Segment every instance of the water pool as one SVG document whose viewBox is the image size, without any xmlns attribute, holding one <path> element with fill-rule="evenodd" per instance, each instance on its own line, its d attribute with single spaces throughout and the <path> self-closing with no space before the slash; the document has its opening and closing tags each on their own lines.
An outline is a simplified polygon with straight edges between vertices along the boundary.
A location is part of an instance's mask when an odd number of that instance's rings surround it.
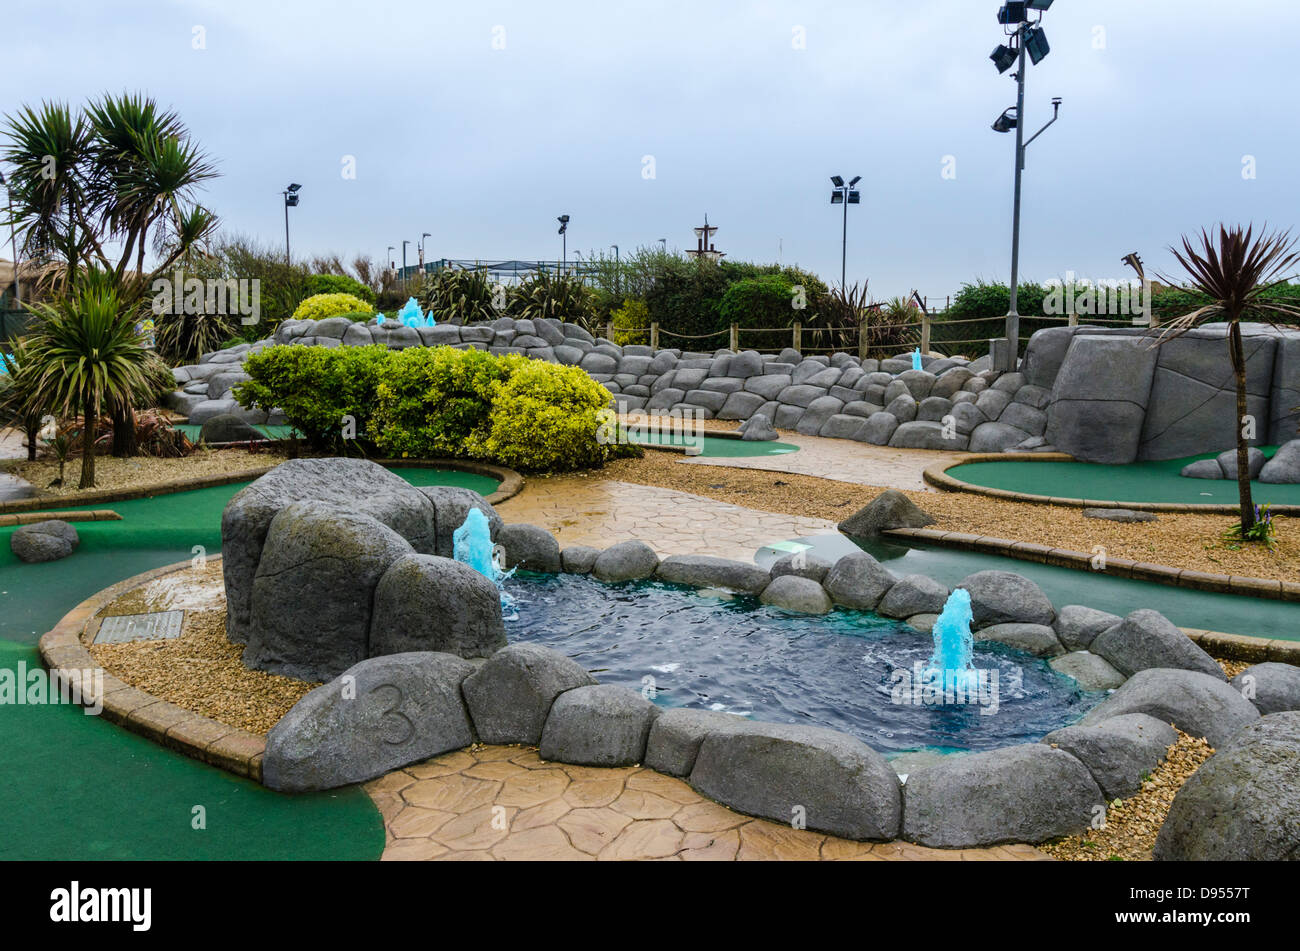
<svg viewBox="0 0 1300 951">
<path fill-rule="evenodd" d="M 976 645 L 974 666 L 989 671 L 990 692 L 978 703 L 939 705 L 918 703 L 908 687 L 916 666 L 929 660 L 932 639 L 898 622 L 859 612 L 834 612 L 823 617 L 795 616 L 760 604 L 752 597 L 719 595 L 653 581 L 609 586 L 584 576 L 523 574 L 506 582 L 518 616 L 506 624 L 509 640 L 540 644 L 563 652 L 591 671 L 597 680 L 641 690 L 653 686 L 655 702 L 662 706 L 720 710 L 757 720 L 827 727 L 852 734 L 884 754 L 911 750 L 978 751 L 1038 740 L 1051 730 L 1074 723 L 1105 695 L 1081 690 L 1072 679 L 1056 673 L 1044 660 L 997 645 Z"/>
</svg>

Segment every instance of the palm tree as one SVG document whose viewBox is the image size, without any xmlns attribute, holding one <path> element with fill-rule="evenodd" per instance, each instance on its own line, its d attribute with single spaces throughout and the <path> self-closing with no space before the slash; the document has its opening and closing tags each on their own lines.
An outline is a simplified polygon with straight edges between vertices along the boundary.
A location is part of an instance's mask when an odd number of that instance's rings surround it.
<svg viewBox="0 0 1300 951">
<path fill-rule="evenodd" d="M 1195 311 L 1174 320 L 1162 328 L 1158 344 L 1174 339 L 1211 317 L 1227 321 L 1229 352 L 1236 385 L 1236 440 L 1241 539 L 1245 541 L 1256 522 L 1249 467 L 1247 372 L 1240 321 L 1245 313 L 1267 317 L 1275 313 L 1294 319 L 1300 316 L 1300 310 L 1266 299 L 1271 289 L 1285 283 L 1300 259 L 1289 231 L 1253 237 L 1253 227 L 1235 226 L 1229 229 L 1220 224 L 1216 242 L 1203 228 L 1198 248 L 1184 235 L 1181 249 L 1169 248 L 1188 275 L 1191 287 L 1209 298 L 1209 303 Z"/>
<path fill-rule="evenodd" d="M 23 369 L 34 403 L 49 406 L 66 415 L 83 414 L 81 489 L 92 488 L 95 483 L 95 444 L 98 416 L 106 409 L 133 405 L 135 400 L 155 387 L 160 374 L 167 371 L 154 353 L 142 346 L 131 311 L 124 311 L 113 275 L 97 268 L 86 271 L 71 292 L 59 298 L 56 304 L 34 306 L 38 320 L 27 342 L 30 359 Z"/>
</svg>

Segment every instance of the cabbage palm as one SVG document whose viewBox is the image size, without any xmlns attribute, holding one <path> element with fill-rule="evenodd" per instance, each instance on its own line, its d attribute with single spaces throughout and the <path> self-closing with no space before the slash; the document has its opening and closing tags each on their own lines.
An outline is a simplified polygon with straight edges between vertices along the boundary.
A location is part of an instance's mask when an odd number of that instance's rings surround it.
<svg viewBox="0 0 1300 951">
<path fill-rule="evenodd" d="M 1181 249 L 1170 249 L 1189 277 L 1191 287 L 1205 295 L 1211 302 L 1162 326 L 1160 344 L 1176 338 L 1210 318 L 1227 320 L 1229 355 L 1235 379 L 1236 397 L 1236 445 L 1241 541 L 1252 540 L 1248 534 L 1256 522 L 1249 469 L 1247 374 L 1240 320 L 1248 313 L 1266 318 L 1278 313 L 1293 320 L 1300 316 L 1300 310 L 1268 299 L 1270 292 L 1287 281 L 1300 259 L 1289 231 L 1253 237 L 1253 227 L 1234 226 L 1231 230 L 1220 224 L 1216 241 L 1203 228 L 1198 247 L 1184 236 Z"/>
<path fill-rule="evenodd" d="M 28 360 L 21 369 L 34 404 L 48 407 L 67 416 L 79 412 L 83 415 L 81 489 L 95 485 L 95 444 L 98 416 L 106 409 L 129 406 L 156 386 L 161 372 L 167 372 L 155 354 L 144 347 L 136 331 L 133 311 L 124 308 L 112 274 L 93 268 L 53 305 L 38 305 L 33 308 L 38 320 L 27 342 Z"/>
</svg>

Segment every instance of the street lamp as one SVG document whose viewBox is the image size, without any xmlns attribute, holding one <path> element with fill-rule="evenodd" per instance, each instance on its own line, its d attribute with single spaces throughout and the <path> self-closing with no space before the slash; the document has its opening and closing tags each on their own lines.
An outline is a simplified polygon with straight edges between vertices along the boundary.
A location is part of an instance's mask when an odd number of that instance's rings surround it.
<svg viewBox="0 0 1300 951">
<path fill-rule="evenodd" d="M 1031 0 L 1020 2 L 1008 1 L 999 10 L 998 19 L 1010 41 L 998 46 L 990 57 L 1001 75 L 1016 64 L 1017 104 L 1005 110 L 992 125 L 994 131 L 1002 133 L 1016 132 L 1010 308 L 1006 318 L 1005 339 L 992 341 L 992 362 L 994 370 L 1015 371 L 1018 361 L 1019 331 L 1018 293 L 1022 180 L 1027 146 L 1058 119 L 1061 98 L 1053 98 L 1053 118 L 1026 141 L 1024 134 L 1024 111 L 1027 58 L 1036 65 L 1051 51 L 1041 24 L 1043 12 L 1051 7 L 1053 0 Z M 1030 19 L 1034 12 L 1038 14 L 1037 19 Z"/>
<path fill-rule="evenodd" d="M 619 245 L 615 244 L 611 246 L 615 252 L 616 256 L 615 283 L 615 295 L 616 301 L 619 297 L 620 277 L 621 267 Z"/>
<path fill-rule="evenodd" d="M 421 234 L 419 245 L 419 259 L 420 271 L 423 272 L 425 263 L 425 244 L 424 239 L 432 235 L 426 232 Z"/>
<path fill-rule="evenodd" d="M 562 237 L 562 272 L 567 270 L 567 228 L 570 218 L 568 214 L 563 214 L 556 219 L 560 224 L 558 232 Z"/>
<path fill-rule="evenodd" d="M 299 204 L 299 191 L 302 185 L 295 183 L 291 183 L 283 193 L 284 198 L 285 216 L 286 260 L 287 262 L 291 260 L 290 252 L 289 231 L 289 221 L 288 208 L 295 207 Z"/>
<path fill-rule="evenodd" d="M 393 258 L 393 254 L 396 250 L 395 246 L 388 246 L 387 249 L 388 255 L 390 262 L 390 271 L 395 271 L 395 261 Z"/>
<path fill-rule="evenodd" d="M 860 204 L 860 192 L 853 188 L 861 180 L 861 176 L 856 176 L 846 184 L 841 176 L 835 175 L 830 178 L 834 186 L 831 198 L 831 204 L 843 204 L 842 257 L 841 284 L 843 289 L 846 285 L 847 210 L 849 204 Z"/>
<path fill-rule="evenodd" d="M 407 267 L 407 262 L 406 249 L 408 244 L 412 242 L 403 238 L 402 243 L 402 258 L 403 262 L 402 277 L 403 281 L 407 279 L 406 271 Z"/>
</svg>

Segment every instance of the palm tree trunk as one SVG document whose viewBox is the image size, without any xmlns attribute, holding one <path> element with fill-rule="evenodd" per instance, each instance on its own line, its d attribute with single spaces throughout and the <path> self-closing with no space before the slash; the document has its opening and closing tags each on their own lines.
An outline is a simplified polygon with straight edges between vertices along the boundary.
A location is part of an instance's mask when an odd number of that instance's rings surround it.
<svg viewBox="0 0 1300 951">
<path fill-rule="evenodd" d="M 33 423 L 29 423 L 25 426 L 25 430 L 27 442 L 27 455 L 28 461 L 35 461 L 37 456 L 37 443 L 41 427 L 39 421 Z"/>
<path fill-rule="evenodd" d="M 111 413 L 113 425 L 112 456 L 119 458 L 124 458 L 138 455 L 138 443 L 136 437 L 136 429 L 134 412 L 132 408 L 126 405 L 114 408 Z"/>
<path fill-rule="evenodd" d="M 92 401 L 87 399 L 84 409 L 84 416 L 81 475 L 79 485 L 80 489 L 94 488 L 95 484 L 95 444 L 98 407 L 93 405 Z"/>
<path fill-rule="evenodd" d="M 1231 320 L 1230 325 L 1230 351 L 1236 386 L 1237 420 L 1236 434 L 1237 442 L 1237 475 L 1242 539 L 1246 540 L 1246 533 L 1255 525 L 1255 520 L 1249 464 L 1249 443 L 1246 437 L 1247 397 L 1247 378 L 1244 351 L 1239 320 Z"/>
</svg>

